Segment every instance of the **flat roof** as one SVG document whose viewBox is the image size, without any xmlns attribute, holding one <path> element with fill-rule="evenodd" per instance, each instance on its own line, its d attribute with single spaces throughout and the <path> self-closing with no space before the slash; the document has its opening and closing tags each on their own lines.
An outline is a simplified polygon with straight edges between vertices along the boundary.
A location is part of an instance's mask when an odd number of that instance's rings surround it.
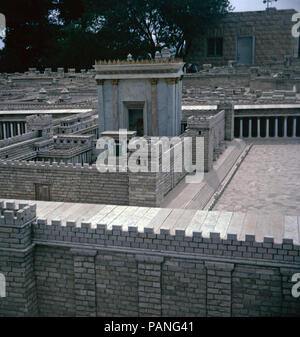
<svg viewBox="0 0 300 337">
<path fill-rule="evenodd" d="M 182 108 L 182 110 L 217 110 L 218 106 L 216 105 L 183 105 Z"/>
<path fill-rule="evenodd" d="M 298 109 L 300 108 L 300 104 L 251 104 L 247 105 L 234 105 L 234 109 L 237 110 L 259 109 Z"/>
<path fill-rule="evenodd" d="M 0 115 L 23 115 L 42 114 L 78 114 L 90 112 L 94 111 L 91 109 L 54 109 L 52 110 L 2 110 L 0 111 Z"/>
</svg>

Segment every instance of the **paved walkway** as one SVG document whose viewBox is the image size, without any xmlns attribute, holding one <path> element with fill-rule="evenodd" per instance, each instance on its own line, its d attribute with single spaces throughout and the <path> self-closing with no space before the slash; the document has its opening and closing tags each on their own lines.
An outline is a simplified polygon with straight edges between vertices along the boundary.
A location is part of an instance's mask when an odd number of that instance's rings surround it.
<svg viewBox="0 0 300 337">
<path fill-rule="evenodd" d="M 164 208 L 176 208 L 195 209 L 200 210 L 204 208 L 220 184 L 236 162 L 239 157 L 246 147 L 246 143 L 238 139 L 228 144 L 228 147 L 220 157 L 214 164 L 213 170 L 205 174 L 202 183 L 194 183 L 188 184 L 184 178 L 171 192 L 169 192 L 161 206 Z"/>
<path fill-rule="evenodd" d="M 222 196 L 214 208 L 214 210 L 248 212 L 262 211 L 265 213 L 278 213 L 290 215 L 295 215 L 300 214 L 300 140 L 273 140 L 261 140 L 255 143 L 253 147 Z"/>
<path fill-rule="evenodd" d="M 165 234 L 165 230 L 169 230 L 171 235 L 175 235 L 177 230 L 184 230 L 186 236 L 192 236 L 194 232 L 202 232 L 202 236 L 206 238 L 210 238 L 212 233 L 219 233 L 222 239 L 226 239 L 228 234 L 236 234 L 238 240 L 244 241 L 246 234 L 255 235 L 257 242 L 263 242 L 264 237 L 273 237 L 276 243 L 282 243 L 282 239 L 292 239 L 296 245 L 300 243 L 300 216 L 271 215 L 234 212 L 205 211 L 186 209 L 152 208 L 145 207 L 87 204 L 78 204 L 59 202 L 27 201 L 22 200 L 21 203 L 37 204 L 37 219 L 41 219 L 46 220 L 49 227 L 54 219 L 56 226 L 66 226 L 67 221 L 75 221 L 78 228 L 82 222 L 90 223 L 92 228 L 97 228 L 97 224 L 105 224 L 110 231 L 115 226 L 121 226 L 123 231 L 127 231 L 131 227 L 143 233 L 144 228 L 152 229 L 155 234 Z"/>
</svg>

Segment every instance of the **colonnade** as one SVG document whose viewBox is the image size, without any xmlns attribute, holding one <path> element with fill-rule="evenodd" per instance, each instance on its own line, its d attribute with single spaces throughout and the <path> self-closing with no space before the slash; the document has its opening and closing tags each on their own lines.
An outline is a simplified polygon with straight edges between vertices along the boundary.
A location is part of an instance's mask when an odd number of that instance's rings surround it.
<svg viewBox="0 0 300 337">
<path fill-rule="evenodd" d="M 9 138 L 21 135 L 27 132 L 26 122 L 18 121 L 15 122 L 11 121 L 0 121 L 0 140 Z"/>
<path fill-rule="evenodd" d="M 275 138 L 280 137 L 286 138 L 288 137 L 293 138 L 300 137 L 300 116 L 273 116 L 265 117 L 267 116 L 257 117 L 241 117 L 235 117 L 234 122 L 234 134 L 235 138 L 261 138 L 259 137 L 267 138 L 271 137 Z"/>
</svg>

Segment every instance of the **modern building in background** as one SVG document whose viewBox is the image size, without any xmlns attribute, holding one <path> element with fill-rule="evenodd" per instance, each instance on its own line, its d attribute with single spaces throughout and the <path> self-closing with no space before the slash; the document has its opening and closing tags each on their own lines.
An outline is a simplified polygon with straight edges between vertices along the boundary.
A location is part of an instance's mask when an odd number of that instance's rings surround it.
<svg viewBox="0 0 300 337">
<path fill-rule="evenodd" d="M 215 66 L 220 66 L 227 65 L 230 60 L 236 61 L 238 65 L 258 65 L 275 62 L 280 62 L 286 56 L 300 57 L 299 43 L 299 39 L 292 36 L 292 28 L 295 22 L 292 22 L 292 17 L 297 11 L 293 9 L 279 10 L 275 8 L 268 8 L 264 11 L 234 12 L 229 14 L 216 26 L 209 28 L 206 32 L 195 44 L 190 57 L 190 62 L 197 64 L 211 64 Z"/>
</svg>

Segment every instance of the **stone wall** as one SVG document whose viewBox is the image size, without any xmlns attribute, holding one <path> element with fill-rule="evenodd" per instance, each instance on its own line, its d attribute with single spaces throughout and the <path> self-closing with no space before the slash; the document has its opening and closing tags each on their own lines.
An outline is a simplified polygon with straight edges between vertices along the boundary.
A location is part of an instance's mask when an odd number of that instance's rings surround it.
<svg viewBox="0 0 300 337">
<path fill-rule="evenodd" d="M 91 203 L 106 203 L 125 205 L 129 205 L 128 177 L 128 173 L 102 173 L 98 172 L 96 166 L 65 164 L 34 162 L 4 161 L 0 161 L 0 178 L 1 182 L 0 189 L 0 195 L 4 198 L 12 199 L 35 200 L 36 196 L 35 189 L 36 184 L 50 185 L 50 201 L 56 201 Z"/>
<path fill-rule="evenodd" d="M 38 137 L 38 132 L 36 131 L 32 132 L 28 132 L 22 135 L 0 140 L 0 148 L 6 147 L 14 144 L 18 144 L 18 143 L 33 139 Z"/>
<path fill-rule="evenodd" d="M 36 151 L 34 148 L 35 143 L 43 138 L 38 138 L 38 132 L 30 132 L 22 135 L 0 141 L 0 159 L 3 160 L 13 160 L 11 159 L 18 160 L 16 159 L 25 160 L 30 160 L 36 157 Z"/>
<path fill-rule="evenodd" d="M 223 19 L 219 25 L 210 28 L 204 36 L 197 41 L 189 58 L 191 63 L 202 64 L 212 64 L 216 66 L 227 65 L 229 60 L 236 60 L 237 56 L 237 36 L 255 36 L 255 64 L 261 64 L 282 61 L 287 54 L 293 56 L 298 52 L 297 47 L 297 39 L 293 38 L 291 33 L 292 27 L 295 23 L 292 22 L 292 15 L 297 12 L 293 9 L 287 10 L 276 10 L 274 7 L 264 11 L 242 12 L 230 13 Z M 223 56 L 217 57 L 207 57 L 207 38 L 218 37 L 223 38 Z"/>
<path fill-rule="evenodd" d="M 193 159 L 193 163 L 196 163 L 196 156 L 198 155 L 196 149 L 196 143 L 195 141 L 196 137 L 204 137 L 204 171 L 208 172 L 212 169 L 214 160 L 215 162 L 225 149 L 225 111 L 223 110 L 212 116 L 202 116 L 198 117 L 192 116 L 188 118 L 187 129 L 184 135 L 188 137 L 193 137 L 192 155 Z"/>
<path fill-rule="evenodd" d="M 36 200 L 36 185 L 45 185 L 49 186 L 50 194 L 50 201 L 58 201 L 84 203 L 90 203 L 124 205 L 131 205 L 153 207 L 160 206 L 167 192 L 174 188 L 178 183 L 186 174 L 184 170 L 180 173 L 172 172 L 131 172 L 114 172 L 100 173 L 97 169 L 96 165 L 80 164 L 70 164 L 51 162 L 31 162 L 8 160 L 0 160 L 0 195 L 4 198 L 11 199 L 32 200 Z M 174 167 L 174 155 L 171 159 L 171 168 Z M 151 168 L 151 164 L 149 160 L 149 169 Z"/>
<path fill-rule="evenodd" d="M 199 74 L 185 74 L 183 78 L 183 82 L 184 90 L 191 88 L 210 87 L 214 88 L 217 87 L 223 87 L 225 86 L 232 87 L 234 82 L 234 86 L 249 87 L 250 85 L 250 76 L 248 73 L 240 74 L 208 74 L 203 73 Z"/>
<path fill-rule="evenodd" d="M 14 203 L 1 204 L 0 231 L 0 270 L 5 276 L 7 283 L 7 298 L 0 298 L 0 316 L 172 316 L 176 317 L 191 316 L 211 317 L 216 316 L 300 316 L 300 301 L 291 295 L 292 275 L 300 271 L 300 246 L 289 239 L 284 239 L 279 243 L 270 238 L 264 238 L 262 242 L 257 242 L 254 235 L 246 235 L 244 240 L 240 241 L 235 234 L 228 234 L 226 238 L 221 238 L 219 233 L 210 233 L 207 237 L 196 231 L 174 230 L 161 228 L 159 232 L 154 232 L 153 228 L 141 228 L 127 224 L 126 228 L 121 226 L 108 227 L 100 224 L 93 228 L 87 223 L 82 223 L 79 227 L 73 222 L 67 222 L 65 227 L 58 221 L 53 220 L 51 225 L 42 219 L 35 220 L 35 206 L 20 205 L 21 209 L 15 207 Z"/>
</svg>

